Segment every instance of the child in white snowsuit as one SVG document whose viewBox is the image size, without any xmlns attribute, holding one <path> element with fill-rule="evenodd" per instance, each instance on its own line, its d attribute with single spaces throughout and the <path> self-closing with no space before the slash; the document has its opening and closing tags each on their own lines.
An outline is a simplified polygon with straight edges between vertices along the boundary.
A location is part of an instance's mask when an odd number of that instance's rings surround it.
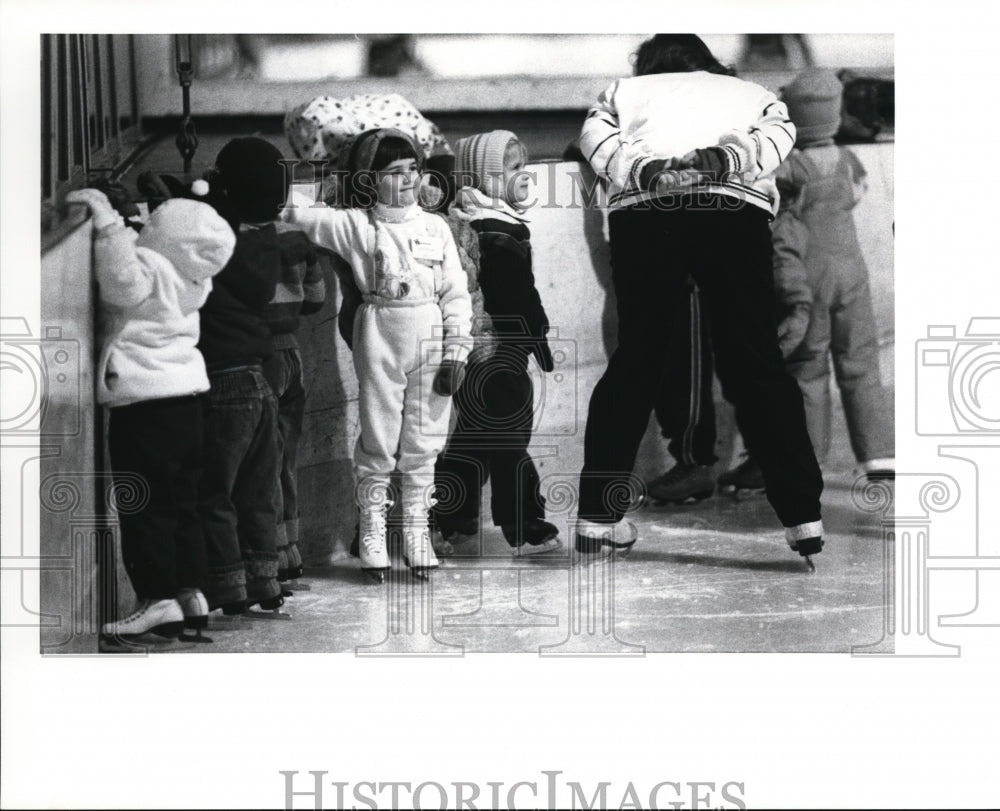
<svg viewBox="0 0 1000 811">
<path fill-rule="evenodd" d="M 359 387 L 360 434 L 355 451 L 354 462 L 360 518 L 361 567 L 379 582 L 390 565 L 386 543 L 386 513 L 390 475 L 397 467 L 402 475 L 404 556 L 409 567 L 421 575 L 438 564 L 429 536 L 428 515 L 434 483 L 434 465 L 447 437 L 452 399 L 462 380 L 470 343 L 471 300 L 452 236 L 445 220 L 421 209 L 416 201 L 419 167 L 416 147 L 408 136 L 394 129 L 366 130 L 353 143 L 348 160 L 350 209 L 335 209 L 293 194 L 283 216 L 320 247 L 338 253 L 352 266 L 353 283 L 363 298 L 353 322 L 351 343 Z"/>
<path fill-rule="evenodd" d="M 882 477 L 894 473 L 894 438 L 891 401 L 880 381 L 877 336 L 867 270 L 858 240 L 852 210 L 866 189 L 865 171 L 852 151 L 834 144 L 833 139 L 840 125 L 843 87 L 835 74 L 828 70 L 806 70 L 781 92 L 798 132 L 796 147 L 778 170 L 776 178 L 783 203 L 779 218 L 795 219 L 801 243 L 794 251 L 776 251 L 775 264 L 802 262 L 814 298 L 805 338 L 788 359 L 788 368 L 797 379 L 803 394 L 808 428 L 818 459 L 822 464 L 829 452 L 831 415 L 829 367 L 831 358 L 845 413 L 851 446 L 863 474 Z"/>
<path fill-rule="evenodd" d="M 93 188 L 71 192 L 66 200 L 90 206 L 95 228 L 94 258 L 101 308 L 102 342 L 96 375 L 97 402 L 110 407 L 108 445 L 114 479 L 122 490 L 136 489 L 135 477 L 140 477 L 138 507 L 118 505 L 124 567 L 140 603 L 136 611 L 126 618 L 103 625 L 102 634 L 111 637 L 129 637 L 151 632 L 175 637 L 183 627 L 206 627 L 209 607 L 202 592 L 207 580 L 206 549 L 198 507 L 198 491 L 204 459 L 201 395 L 209 389 L 205 363 L 196 346 L 199 338 L 199 310 L 212 288 L 212 278 L 225 266 L 234 250 L 235 236 L 228 224 L 209 205 L 191 200 L 169 200 L 153 212 L 139 235 L 126 227 L 103 193 Z"/>
</svg>

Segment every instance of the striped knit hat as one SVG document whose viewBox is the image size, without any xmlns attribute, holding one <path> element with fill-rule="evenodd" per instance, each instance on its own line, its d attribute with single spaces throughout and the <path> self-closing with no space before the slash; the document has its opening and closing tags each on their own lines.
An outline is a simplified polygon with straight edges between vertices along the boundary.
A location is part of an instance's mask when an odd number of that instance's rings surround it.
<svg viewBox="0 0 1000 811">
<path fill-rule="evenodd" d="M 495 196 L 494 190 L 495 186 L 489 182 L 491 177 L 501 178 L 504 170 L 504 154 L 511 141 L 518 141 L 517 137 L 513 132 L 505 130 L 495 130 L 490 132 L 459 139 L 455 147 L 456 160 L 455 165 L 456 181 L 459 187 L 471 185 L 489 196 Z"/>
</svg>

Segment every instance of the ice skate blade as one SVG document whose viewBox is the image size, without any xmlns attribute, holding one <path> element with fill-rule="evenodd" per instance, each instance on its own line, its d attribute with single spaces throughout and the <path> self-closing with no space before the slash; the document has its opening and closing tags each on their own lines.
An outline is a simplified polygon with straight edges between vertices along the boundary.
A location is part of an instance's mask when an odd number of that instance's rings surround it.
<svg viewBox="0 0 1000 811">
<path fill-rule="evenodd" d="M 547 554 L 561 550 L 563 546 L 562 542 L 556 537 L 549 538 L 538 544 L 530 544 L 526 543 L 519 547 L 515 547 L 513 551 L 514 558 L 529 558 Z"/>
<path fill-rule="evenodd" d="M 652 503 L 654 507 L 680 506 L 689 506 L 698 504 L 712 496 L 712 491 L 708 491 L 710 492 L 693 494 L 682 499 L 664 499 L 651 496 Z"/>
<path fill-rule="evenodd" d="M 429 581 L 432 573 L 439 566 L 412 566 L 407 562 L 407 566 L 412 576 L 420 580 Z"/>
<path fill-rule="evenodd" d="M 248 619 L 261 620 L 291 620 L 293 617 L 277 608 L 270 610 L 265 610 L 249 609 L 242 615 Z"/>
<path fill-rule="evenodd" d="M 369 569 L 363 568 L 362 571 L 367 579 L 374 584 L 384 584 L 386 575 L 388 568 L 376 568 Z"/>
<path fill-rule="evenodd" d="M 811 559 L 812 558 L 808 555 L 803 556 L 807 566 L 807 569 L 810 574 L 816 574 L 816 569 L 815 565 Z"/>
<path fill-rule="evenodd" d="M 185 632 L 178 638 L 185 642 L 210 644 L 213 643 L 213 639 L 203 635 L 200 628 L 193 634 Z"/>
</svg>

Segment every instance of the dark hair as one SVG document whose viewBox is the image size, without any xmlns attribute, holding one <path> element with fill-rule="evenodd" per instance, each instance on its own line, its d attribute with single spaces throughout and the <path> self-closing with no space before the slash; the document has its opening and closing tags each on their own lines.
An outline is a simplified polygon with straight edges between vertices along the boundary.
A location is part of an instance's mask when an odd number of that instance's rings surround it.
<svg viewBox="0 0 1000 811">
<path fill-rule="evenodd" d="M 417 160 L 418 168 L 421 162 L 413 142 L 408 139 L 395 136 L 386 136 L 379 144 L 372 161 L 371 171 L 380 171 L 395 161 L 405 159 Z"/>
<path fill-rule="evenodd" d="M 363 149 L 363 143 L 380 131 L 376 129 L 361 133 L 350 146 L 347 164 L 349 171 L 346 181 L 346 202 L 349 207 L 371 209 L 377 201 L 375 172 L 381 171 L 397 160 L 414 159 L 419 167 L 421 163 L 420 156 L 413 142 L 408 138 L 395 135 L 387 135 L 380 140 L 371 159 L 370 167 L 356 167 L 358 156 Z"/>
<path fill-rule="evenodd" d="M 701 38 L 693 34 L 657 34 L 640 45 L 635 55 L 634 74 L 638 76 L 662 73 L 670 73 L 702 71 L 729 76 L 735 76 L 735 70 L 720 63 Z"/>
</svg>

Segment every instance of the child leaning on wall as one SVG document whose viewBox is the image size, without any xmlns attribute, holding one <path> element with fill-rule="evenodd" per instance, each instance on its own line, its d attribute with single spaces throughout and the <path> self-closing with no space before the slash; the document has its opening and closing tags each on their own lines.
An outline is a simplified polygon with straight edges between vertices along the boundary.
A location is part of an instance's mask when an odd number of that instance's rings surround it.
<svg viewBox="0 0 1000 811">
<path fill-rule="evenodd" d="M 894 433 L 891 402 L 880 380 L 877 332 L 867 270 L 857 236 L 852 211 L 867 187 L 865 170 L 851 151 L 832 142 L 840 125 L 843 87 L 834 72 L 826 70 L 803 71 L 781 94 L 798 131 L 796 148 L 775 175 L 784 203 L 779 217 L 797 220 L 803 242 L 799 251 L 813 299 L 808 327 L 800 345 L 788 358 L 788 368 L 798 381 L 804 397 L 808 429 L 819 461 L 823 462 L 830 451 L 830 366 L 831 359 L 845 414 L 851 446 L 863 474 L 874 478 L 894 474 Z M 796 261 L 796 254 L 776 253 L 776 263 Z"/>
<path fill-rule="evenodd" d="M 435 522 L 444 539 L 450 541 L 479 532 L 481 486 L 490 479 L 492 519 L 517 554 L 532 554 L 560 547 L 557 528 L 545 520 L 545 502 L 540 493 L 538 472 L 527 450 L 531 437 L 534 414 L 533 387 L 526 367 L 532 354 L 543 371 L 550 372 L 554 365 L 546 337 L 550 325 L 534 281 L 529 230 L 522 206 L 529 192 L 529 178 L 524 169 L 526 150 L 513 132 L 498 130 L 461 139 L 456 143 L 456 197 L 449 218 L 462 253 L 469 259 L 467 274 L 478 283 L 484 316 L 490 320 L 489 340 L 482 340 L 471 356 L 466 382 L 455 397 L 457 420 L 447 447 L 438 460 L 436 474 L 439 501 L 435 508 Z"/>
<path fill-rule="evenodd" d="M 102 626 L 103 636 L 125 638 L 151 632 L 176 637 L 183 627 L 206 627 L 209 609 L 202 591 L 207 581 L 206 549 L 198 507 L 198 492 L 204 459 L 201 395 L 209 389 L 204 360 L 196 347 L 199 337 L 199 310 L 212 290 L 212 278 L 228 263 L 235 246 L 233 230 L 209 205 L 191 200 L 170 200 L 154 210 L 138 236 L 126 226 L 103 193 L 91 188 L 70 192 L 67 201 L 89 206 L 95 227 L 94 255 L 103 336 L 97 372 L 97 402 L 109 407 L 108 450 L 117 491 L 137 493 L 134 505 L 117 505 L 125 570 L 140 602 L 135 613 Z"/>
<path fill-rule="evenodd" d="M 397 467 L 402 477 L 404 557 L 408 566 L 420 577 L 439 565 L 429 537 L 428 514 L 434 486 L 434 465 L 447 437 L 453 395 L 461 384 L 470 344 L 471 301 L 452 235 L 444 219 L 421 209 L 416 196 L 420 179 L 418 149 L 408 135 L 395 129 L 367 130 L 354 140 L 347 159 L 348 209 L 335 209 L 293 193 L 282 218 L 302 230 L 318 246 L 340 255 L 350 266 L 354 297 L 361 300 L 351 328 L 351 342 L 358 383 L 360 432 L 354 454 L 356 493 L 360 514 L 360 553 L 362 569 L 380 583 L 390 565 L 386 540 L 386 516 L 391 472 Z"/>
</svg>

